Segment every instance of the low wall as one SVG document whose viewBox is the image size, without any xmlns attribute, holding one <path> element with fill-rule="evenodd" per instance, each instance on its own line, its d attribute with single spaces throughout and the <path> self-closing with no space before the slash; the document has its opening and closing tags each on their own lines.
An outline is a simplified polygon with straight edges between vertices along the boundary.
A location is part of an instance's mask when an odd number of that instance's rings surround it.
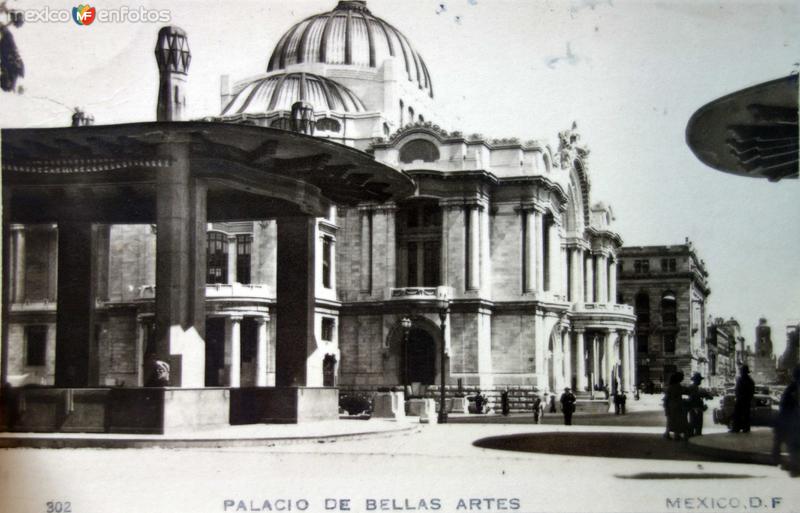
<svg viewBox="0 0 800 513">
<path fill-rule="evenodd" d="M 9 391 L 4 394 L 5 423 L 3 427 L 9 431 L 20 432 L 106 432 L 108 418 L 106 405 L 108 398 L 109 389 L 66 389 L 44 388 L 24 388 Z"/>
<path fill-rule="evenodd" d="M 290 387 L 247 387 L 243 388 L 230 389 L 230 421 L 232 425 L 264 423 L 294 423 L 321 420 L 334 420 L 338 418 L 338 389 L 334 388 Z"/>
</svg>

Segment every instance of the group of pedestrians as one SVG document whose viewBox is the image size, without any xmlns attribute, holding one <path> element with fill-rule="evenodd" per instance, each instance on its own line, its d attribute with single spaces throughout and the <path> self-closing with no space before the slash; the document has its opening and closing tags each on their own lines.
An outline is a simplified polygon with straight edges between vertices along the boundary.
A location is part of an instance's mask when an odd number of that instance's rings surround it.
<svg viewBox="0 0 800 513">
<path fill-rule="evenodd" d="M 664 439 L 687 440 L 689 437 L 702 435 L 703 421 L 703 413 L 708 409 L 703 400 L 712 398 L 712 394 L 699 386 L 704 378 L 698 371 L 692 374 L 690 386 L 683 386 L 684 373 L 679 371 L 671 375 L 664 397 L 664 408 L 667 421 Z"/>
<path fill-rule="evenodd" d="M 537 394 L 533 395 L 532 407 L 534 419 L 534 423 L 539 424 L 543 421 L 546 412 L 556 414 L 557 410 L 556 395 L 551 393 L 545 393 L 544 400 Z M 572 425 L 572 416 L 576 409 L 575 404 L 577 399 L 568 386 L 561 395 L 559 401 L 564 419 L 564 425 Z"/>
</svg>

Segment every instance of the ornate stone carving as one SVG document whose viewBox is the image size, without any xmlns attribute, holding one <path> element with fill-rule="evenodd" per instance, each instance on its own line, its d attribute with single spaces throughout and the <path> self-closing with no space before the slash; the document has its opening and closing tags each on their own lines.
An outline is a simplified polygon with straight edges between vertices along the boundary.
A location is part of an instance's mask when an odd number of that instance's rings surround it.
<svg viewBox="0 0 800 513">
<path fill-rule="evenodd" d="M 589 155 L 590 151 L 586 146 L 580 143 L 580 135 L 578 131 L 577 123 L 574 121 L 570 129 L 558 133 L 559 140 L 558 153 L 559 158 L 558 162 L 563 169 L 567 169 L 575 158 L 584 159 Z"/>
</svg>

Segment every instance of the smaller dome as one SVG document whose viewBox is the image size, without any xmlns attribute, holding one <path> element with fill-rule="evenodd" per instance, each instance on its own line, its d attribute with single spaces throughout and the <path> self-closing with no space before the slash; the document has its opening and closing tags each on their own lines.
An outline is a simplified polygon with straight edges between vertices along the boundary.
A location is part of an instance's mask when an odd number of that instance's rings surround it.
<svg viewBox="0 0 800 513">
<path fill-rule="evenodd" d="M 289 111 L 295 102 L 302 101 L 309 103 L 317 110 L 326 110 L 345 113 L 368 111 L 362 101 L 348 88 L 330 79 L 310 73 L 281 73 L 255 79 L 238 88 L 230 101 L 222 112 L 222 116 L 242 114 L 260 114 L 283 110 Z"/>
</svg>

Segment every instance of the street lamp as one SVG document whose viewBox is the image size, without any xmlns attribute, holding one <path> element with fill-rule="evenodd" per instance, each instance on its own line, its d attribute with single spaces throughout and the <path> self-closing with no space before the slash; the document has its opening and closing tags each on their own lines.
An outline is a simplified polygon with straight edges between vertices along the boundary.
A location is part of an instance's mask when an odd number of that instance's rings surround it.
<svg viewBox="0 0 800 513">
<path fill-rule="evenodd" d="M 408 375 L 408 355 L 409 335 L 412 324 L 412 320 L 408 317 L 402 317 L 404 318 L 399 322 L 403 330 L 403 342 L 404 346 L 403 351 L 403 377 L 404 395 L 407 394 L 407 388 L 409 384 Z"/>
<path fill-rule="evenodd" d="M 441 335 L 440 354 L 440 373 L 441 377 L 440 392 L 440 405 L 438 419 L 439 424 L 447 423 L 448 417 L 446 409 L 446 394 L 445 390 L 446 376 L 445 329 L 446 331 L 446 318 L 449 308 L 449 302 L 446 300 L 439 300 L 438 305 Z"/>
</svg>

